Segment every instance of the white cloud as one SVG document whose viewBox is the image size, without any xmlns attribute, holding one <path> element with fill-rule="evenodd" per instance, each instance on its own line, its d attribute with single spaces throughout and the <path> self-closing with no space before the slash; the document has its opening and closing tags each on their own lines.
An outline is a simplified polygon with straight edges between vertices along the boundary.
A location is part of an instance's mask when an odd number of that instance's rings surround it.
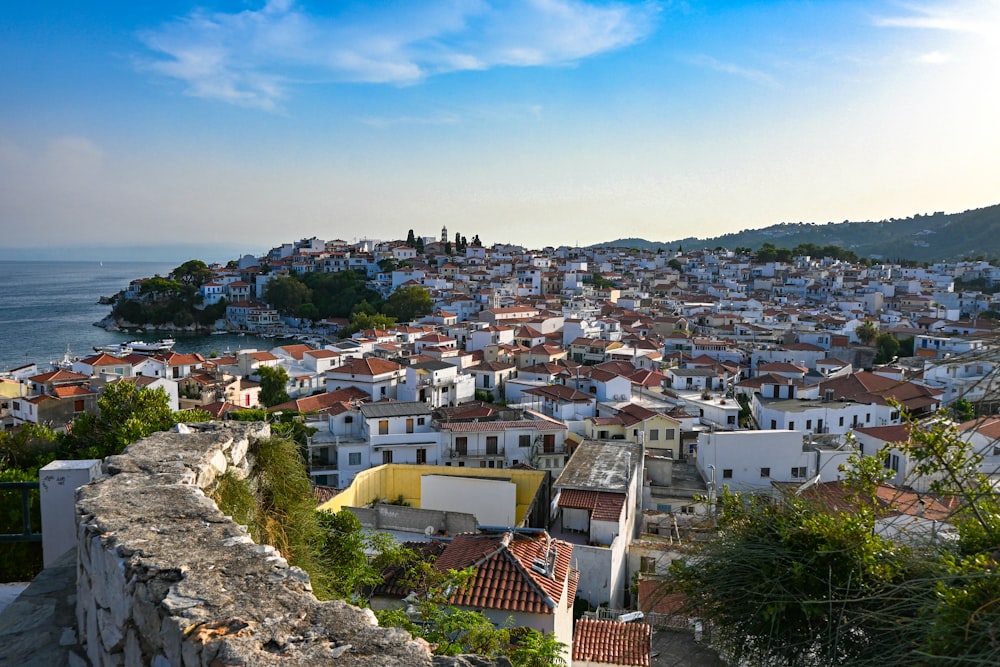
<svg viewBox="0 0 1000 667">
<path fill-rule="evenodd" d="M 659 9 L 657 4 L 589 3 L 584 0 L 453 0 L 444 3 L 406 2 L 388 7 L 380 3 L 362 4 L 338 17 L 326 17 L 308 12 L 290 0 L 270 0 L 261 9 L 230 13 L 201 10 L 138 35 L 151 53 L 137 64 L 141 69 L 181 81 L 189 95 L 266 109 L 276 109 L 293 84 L 307 82 L 356 82 L 407 85 L 447 72 L 485 70 L 500 66 L 547 66 L 571 64 L 588 57 L 634 44 L 652 33 Z"/>
<path fill-rule="evenodd" d="M 917 56 L 917 62 L 925 64 L 929 64 L 933 65 L 949 63 L 955 60 L 954 56 L 950 54 L 937 51 L 933 51 Z"/>
<path fill-rule="evenodd" d="M 701 54 L 689 57 L 685 60 L 690 64 L 719 72 L 736 76 L 758 84 L 774 87 L 778 86 L 777 81 L 769 74 L 761 70 L 745 67 L 732 63 L 720 61 L 708 55 Z"/>
<path fill-rule="evenodd" d="M 987 31 L 987 22 L 983 21 L 981 2 L 964 2 L 962 3 L 926 4 L 918 5 L 903 5 L 904 14 L 893 16 L 877 16 L 872 20 L 877 27 L 931 30 L 955 33 L 983 33 Z"/>
</svg>

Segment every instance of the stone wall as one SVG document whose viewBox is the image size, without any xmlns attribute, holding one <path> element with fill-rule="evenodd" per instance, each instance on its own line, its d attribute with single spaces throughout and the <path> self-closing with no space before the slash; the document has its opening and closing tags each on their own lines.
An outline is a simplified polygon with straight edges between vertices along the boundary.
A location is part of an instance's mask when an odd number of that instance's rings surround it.
<svg viewBox="0 0 1000 667">
<path fill-rule="evenodd" d="M 79 635 L 92 666 L 211 667 L 270 665 L 294 666 L 331 665 L 341 666 L 510 664 L 469 657 L 447 658 L 432 656 L 426 643 L 396 629 L 378 627 L 373 614 L 338 601 L 320 602 L 312 594 L 307 574 L 289 564 L 271 547 L 256 544 L 204 494 L 227 469 L 245 477 L 251 465 L 248 455 L 252 441 L 270 436 L 267 424 L 212 422 L 180 428 L 186 432 L 160 433 L 131 445 L 124 454 L 105 460 L 106 477 L 80 489 L 77 503 L 78 537 L 77 619 Z"/>
</svg>

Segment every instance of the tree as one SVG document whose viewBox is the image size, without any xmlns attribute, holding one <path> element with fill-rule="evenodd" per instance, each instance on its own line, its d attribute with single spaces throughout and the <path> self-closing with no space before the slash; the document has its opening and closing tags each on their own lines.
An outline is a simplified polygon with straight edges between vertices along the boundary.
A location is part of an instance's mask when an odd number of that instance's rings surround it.
<svg viewBox="0 0 1000 667">
<path fill-rule="evenodd" d="M 951 403 L 949 408 L 955 420 L 961 423 L 971 420 L 975 417 L 975 408 L 971 402 L 963 398 L 959 398 Z"/>
<path fill-rule="evenodd" d="M 305 283 L 292 276 L 277 276 L 267 281 L 263 293 L 264 301 L 284 315 L 296 316 L 303 305 L 311 300 L 311 291 Z"/>
<path fill-rule="evenodd" d="M 897 357 L 900 349 L 900 343 L 891 333 L 884 333 L 877 336 L 875 340 L 877 351 L 873 363 L 878 364 L 890 363 Z"/>
<path fill-rule="evenodd" d="M 395 290 L 384 303 L 382 307 L 382 313 L 394 318 L 398 321 L 410 321 L 433 312 L 434 305 L 429 293 L 425 288 L 417 285 L 402 286 Z"/>
<path fill-rule="evenodd" d="M 414 247 L 416 242 L 414 233 L 413 229 L 409 229 L 406 240 L 406 244 L 410 247 Z"/>
<path fill-rule="evenodd" d="M 341 329 L 340 336 L 347 337 L 357 332 L 369 329 L 388 329 L 395 325 L 396 321 L 393 317 L 378 313 L 372 314 L 363 309 L 359 309 L 353 313 L 347 326 Z"/>
<path fill-rule="evenodd" d="M 214 274 L 204 261 L 193 259 L 182 264 L 173 270 L 170 275 L 176 281 L 182 284 L 200 287 L 214 278 Z"/>
<path fill-rule="evenodd" d="M 855 334 L 861 343 L 866 346 L 872 345 L 878 335 L 878 328 L 872 321 L 867 319 L 855 329 Z"/>
<path fill-rule="evenodd" d="M 853 460 L 845 470 L 854 496 L 836 510 L 795 496 L 777 505 L 765 498 L 725 492 L 720 501 L 720 535 L 671 567 L 672 582 L 668 589 L 688 594 L 688 612 L 711 620 L 716 637 L 735 664 L 880 666 L 1000 664 L 1000 645 L 995 636 L 1000 623 L 1000 549 L 1000 507 L 989 476 L 982 472 L 982 459 L 942 415 L 921 424 L 910 421 L 910 441 L 895 444 L 910 460 L 914 474 L 931 480 L 929 498 L 948 498 L 956 508 L 947 522 L 956 528 L 960 539 L 920 540 L 911 533 L 906 542 L 890 541 L 878 534 L 875 522 L 884 508 L 874 492 L 886 475 L 878 454 Z"/>
<path fill-rule="evenodd" d="M 365 530 L 355 515 L 346 508 L 336 512 L 318 512 L 321 534 L 317 550 L 317 557 L 323 567 L 337 576 L 331 578 L 330 589 L 331 597 L 350 601 L 355 604 L 367 605 L 368 600 L 376 587 L 384 582 L 383 571 L 389 568 L 406 566 L 418 558 L 412 550 L 397 543 L 388 533 Z"/>
<path fill-rule="evenodd" d="M 682 263 L 676 258 L 672 258 L 667 262 L 667 266 L 676 271 L 682 272 L 684 267 Z"/>
<path fill-rule="evenodd" d="M 813 508 L 797 497 L 778 504 L 761 496 L 726 492 L 719 499 L 721 534 L 688 562 L 675 561 L 670 570 L 678 588 L 687 594 L 692 614 L 711 619 L 720 644 L 735 664 L 802 665 L 856 664 L 884 652 L 884 645 L 873 646 L 873 639 L 891 633 L 891 625 L 874 622 L 872 610 L 902 579 L 905 562 L 900 548 L 873 532 L 874 514 L 864 509 L 834 514 Z"/>
<path fill-rule="evenodd" d="M 255 370 L 260 379 L 260 401 L 266 408 L 288 402 L 290 397 L 286 390 L 289 379 L 287 372 L 283 366 L 260 366 Z"/>
<path fill-rule="evenodd" d="M 98 400 L 98 414 L 85 414 L 75 420 L 63 441 L 63 454 L 70 458 L 102 458 L 119 453 L 128 445 L 155 432 L 167 430 L 177 423 L 176 417 L 169 407 L 169 399 L 163 388 L 151 389 L 137 386 L 128 382 L 116 382 L 105 386 Z"/>
<path fill-rule="evenodd" d="M 15 431 L 0 431 L 0 470 L 16 469 L 32 473 L 36 478 L 38 469 L 55 458 L 59 445 L 57 434 L 51 429 L 43 425 L 27 423 Z"/>
</svg>

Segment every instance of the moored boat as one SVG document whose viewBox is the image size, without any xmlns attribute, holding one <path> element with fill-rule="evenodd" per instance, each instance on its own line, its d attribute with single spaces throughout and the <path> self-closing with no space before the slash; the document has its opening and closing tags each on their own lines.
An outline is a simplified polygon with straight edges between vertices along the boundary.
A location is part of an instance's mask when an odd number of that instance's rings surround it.
<svg viewBox="0 0 1000 667">
<path fill-rule="evenodd" d="M 137 340 L 121 344 L 128 347 L 133 351 L 138 352 L 163 352 L 171 350 L 177 342 L 171 338 L 166 338 L 156 341 L 145 341 Z"/>
</svg>

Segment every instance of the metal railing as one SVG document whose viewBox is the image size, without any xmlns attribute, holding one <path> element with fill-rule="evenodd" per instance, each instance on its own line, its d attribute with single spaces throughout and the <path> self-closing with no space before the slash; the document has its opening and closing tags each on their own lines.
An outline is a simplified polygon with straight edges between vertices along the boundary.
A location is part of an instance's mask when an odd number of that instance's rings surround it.
<svg viewBox="0 0 1000 667">
<path fill-rule="evenodd" d="M 33 491 L 37 493 L 39 488 L 39 482 L 23 482 L 0 482 L 0 492 L 7 491 L 20 491 L 20 508 L 22 528 L 22 533 L 0 534 L 0 542 L 37 542 L 42 540 L 42 532 L 34 532 L 32 528 L 31 497 Z"/>
</svg>

